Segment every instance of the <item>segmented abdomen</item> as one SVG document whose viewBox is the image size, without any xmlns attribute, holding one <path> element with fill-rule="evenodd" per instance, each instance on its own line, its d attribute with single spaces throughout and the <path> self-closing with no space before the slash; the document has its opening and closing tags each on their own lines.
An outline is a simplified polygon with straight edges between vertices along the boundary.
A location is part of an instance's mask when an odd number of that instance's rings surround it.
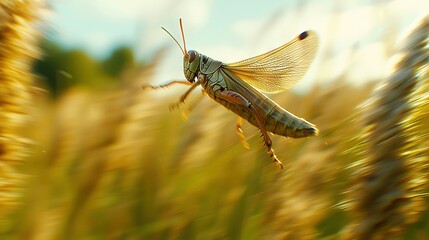
<svg viewBox="0 0 429 240">
<path fill-rule="evenodd" d="M 315 126 L 307 121 L 292 114 L 285 110 L 263 94 L 248 86 L 243 83 L 238 84 L 229 82 L 217 81 L 207 81 L 207 79 L 200 79 L 203 80 L 202 85 L 209 96 L 226 108 L 232 111 L 258 128 L 258 124 L 256 119 L 247 107 L 234 104 L 218 98 L 215 94 L 216 91 L 227 90 L 235 91 L 247 99 L 261 114 L 264 120 L 264 123 L 266 130 L 275 134 L 293 138 L 298 138 L 318 135 L 318 131 Z"/>
<path fill-rule="evenodd" d="M 289 137 L 298 138 L 312 136 L 317 135 L 318 131 L 315 126 L 304 119 L 296 116 L 287 111 L 268 98 L 264 99 L 259 98 L 255 100 L 254 104 L 258 106 L 266 114 L 265 123 L 266 130 L 276 134 Z"/>
<path fill-rule="evenodd" d="M 299 138 L 312 136 L 317 135 L 318 131 L 315 126 L 304 119 L 298 117 L 290 113 L 279 106 L 274 102 L 268 98 L 264 99 L 253 99 L 252 103 L 256 108 L 260 109 L 262 117 L 264 118 L 264 123 L 266 130 L 275 134 L 288 137 L 295 138 Z M 245 119 L 254 126 L 259 127 L 255 117 L 253 116 L 247 108 L 234 104 L 225 101 L 220 99 L 213 98 L 218 102 L 241 117 Z"/>
</svg>

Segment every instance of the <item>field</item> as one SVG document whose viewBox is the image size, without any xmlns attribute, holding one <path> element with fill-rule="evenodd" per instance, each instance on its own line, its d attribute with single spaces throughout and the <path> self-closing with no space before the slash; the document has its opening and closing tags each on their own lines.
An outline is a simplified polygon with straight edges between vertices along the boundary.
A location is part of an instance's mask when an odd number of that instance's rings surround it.
<svg viewBox="0 0 429 240">
<path fill-rule="evenodd" d="M 341 78 L 329 85 L 316 85 L 305 94 L 288 92 L 270 96 L 280 105 L 289 111 L 317 125 L 320 133 L 318 137 L 299 139 L 272 136 L 274 150 L 286 168 L 282 171 L 277 169 L 266 153 L 258 129 L 245 122 L 243 130 L 251 149 L 245 149 L 235 131 L 236 116 L 197 91 L 176 111 L 168 111 L 169 104 L 177 101 L 184 87 L 154 91 L 142 90 L 141 85 L 151 83 L 154 70 L 162 57 L 162 51 L 151 62 L 129 72 L 118 85 L 97 90 L 80 87 L 70 88 L 54 100 L 39 86 L 33 86 L 34 75 L 27 63 L 36 56 L 19 47 L 2 50 L 0 98 L 3 119 L 0 123 L 1 185 L 0 207 L 3 216 L 0 220 L 0 239 L 7 239 L 247 239 L 429 239 L 429 219 L 427 191 L 428 154 L 427 90 L 429 86 L 429 18 L 425 18 L 404 43 L 402 60 L 397 63 L 396 70 L 389 78 L 355 87 Z M 4 46 L 11 46 L 12 41 L 26 41 L 15 22 L 1 28 L 8 34 L 0 40 Z M 37 49 L 32 39 L 22 45 Z M 25 15 L 26 20 L 33 21 L 36 16 Z"/>
</svg>

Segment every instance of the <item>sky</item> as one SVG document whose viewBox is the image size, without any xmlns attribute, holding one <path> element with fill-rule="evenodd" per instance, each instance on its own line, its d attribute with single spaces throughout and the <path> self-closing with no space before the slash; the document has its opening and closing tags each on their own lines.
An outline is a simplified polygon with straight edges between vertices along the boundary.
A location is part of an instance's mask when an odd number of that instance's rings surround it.
<svg viewBox="0 0 429 240">
<path fill-rule="evenodd" d="M 169 47 L 165 59 L 159 67 L 155 82 L 166 82 L 171 79 L 183 79 L 182 64 L 182 55 L 174 42 L 160 27 L 165 27 L 181 42 L 178 19 L 183 18 L 186 40 L 188 49 L 193 49 L 224 62 L 234 62 L 266 52 L 287 42 L 304 30 L 311 29 L 319 34 L 320 44 L 316 59 L 305 78 L 298 84 L 297 88 L 304 89 L 315 83 L 332 82 L 344 75 L 350 81 L 358 84 L 369 79 L 377 79 L 387 76 L 391 70 L 391 57 L 400 42 L 418 21 L 429 13 L 429 0 L 379 0 L 375 1 L 363 0 L 273 0 L 267 1 L 191 0 L 54 0 L 50 2 L 52 10 L 46 18 L 50 26 L 50 37 L 69 47 L 81 47 L 97 57 L 105 57 L 115 46 L 130 45 L 140 58 L 148 62 L 161 47 Z"/>
</svg>

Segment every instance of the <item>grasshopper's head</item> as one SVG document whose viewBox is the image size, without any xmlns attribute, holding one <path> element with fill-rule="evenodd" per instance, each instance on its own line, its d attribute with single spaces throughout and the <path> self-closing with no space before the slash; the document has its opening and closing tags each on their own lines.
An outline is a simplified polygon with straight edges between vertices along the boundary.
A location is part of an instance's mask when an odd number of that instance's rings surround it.
<svg viewBox="0 0 429 240">
<path fill-rule="evenodd" d="M 192 83 L 196 81 L 195 80 L 197 73 L 199 69 L 200 57 L 201 55 L 197 52 L 193 50 L 191 50 L 187 52 L 186 49 L 186 45 L 183 28 L 182 21 L 180 18 L 180 25 L 182 36 L 184 47 L 184 48 L 181 47 L 179 43 L 166 29 L 162 27 L 163 30 L 167 32 L 173 39 L 177 44 L 181 50 L 183 54 L 184 58 L 183 59 L 183 66 L 184 74 L 187 80 Z"/>
<path fill-rule="evenodd" d="M 183 62 L 184 74 L 187 80 L 192 83 L 195 82 L 195 78 L 199 69 L 200 63 L 200 55 L 198 52 L 194 50 L 190 50 L 187 54 L 184 55 Z"/>
</svg>

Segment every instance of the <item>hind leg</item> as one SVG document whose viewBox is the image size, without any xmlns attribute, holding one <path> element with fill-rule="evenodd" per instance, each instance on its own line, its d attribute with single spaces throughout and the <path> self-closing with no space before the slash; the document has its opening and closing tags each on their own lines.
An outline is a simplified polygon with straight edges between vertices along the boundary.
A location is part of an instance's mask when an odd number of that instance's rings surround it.
<svg viewBox="0 0 429 240">
<path fill-rule="evenodd" d="M 236 92 L 227 90 L 219 92 L 217 92 L 216 96 L 228 102 L 240 105 L 249 109 L 255 118 L 257 120 L 260 131 L 262 134 L 265 145 L 267 148 L 267 152 L 271 159 L 278 165 L 280 169 L 283 169 L 283 165 L 279 159 L 276 156 L 273 149 L 272 148 L 272 142 L 268 135 L 267 131 L 266 131 L 263 119 L 261 115 L 257 109 L 252 104 L 252 103 L 240 94 Z"/>
</svg>

